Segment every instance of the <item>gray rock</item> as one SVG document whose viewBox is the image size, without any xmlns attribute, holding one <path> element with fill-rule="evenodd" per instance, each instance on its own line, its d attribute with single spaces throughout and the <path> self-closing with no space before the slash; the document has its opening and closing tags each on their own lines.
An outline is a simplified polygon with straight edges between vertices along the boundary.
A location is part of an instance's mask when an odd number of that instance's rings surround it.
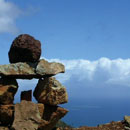
<svg viewBox="0 0 130 130">
<path fill-rule="evenodd" d="M 40 61 L 37 66 L 36 69 L 36 74 L 41 75 L 52 75 L 50 76 L 55 75 L 59 73 L 64 73 L 65 71 L 64 65 L 63 64 L 54 62 L 50 63 L 43 59 L 41 60 Z"/>
<path fill-rule="evenodd" d="M 63 85 L 62 87 L 62 84 L 53 77 L 47 77 L 49 78 L 41 79 L 39 80 L 37 85 L 35 89 L 33 94 L 37 101 L 40 103 L 51 105 L 56 105 L 60 104 L 67 103 L 68 99 L 68 95 L 67 94 L 66 89 Z"/>
<path fill-rule="evenodd" d="M 20 104 L 16 104 L 15 106 L 14 121 L 12 127 L 13 130 L 37 130 L 39 125 L 40 125 L 41 121 L 41 117 L 39 112 L 37 104 L 33 104 L 35 103 L 29 101 L 25 101 L 23 100 Z"/>
</svg>

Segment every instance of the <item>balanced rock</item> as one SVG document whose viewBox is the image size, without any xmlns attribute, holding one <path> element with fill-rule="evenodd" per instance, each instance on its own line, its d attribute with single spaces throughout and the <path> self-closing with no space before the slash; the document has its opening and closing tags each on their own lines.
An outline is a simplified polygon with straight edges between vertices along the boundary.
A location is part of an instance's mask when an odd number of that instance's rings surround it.
<svg viewBox="0 0 130 130">
<path fill-rule="evenodd" d="M 0 123 L 2 126 L 6 126 L 11 125 L 13 121 L 14 109 L 14 105 L 0 105 Z M 1 129 L 0 128 L 0 130 L 1 130 Z"/>
<path fill-rule="evenodd" d="M 11 78 L 21 79 L 25 79 L 40 78 L 47 77 L 55 75 L 59 73 L 64 73 L 65 71 L 64 65 L 60 63 L 57 63 L 53 62 L 49 63 L 49 62 L 43 59 L 41 60 L 40 61 L 36 63 L 33 63 L 29 62 L 31 63 L 21 62 L 12 64 L 4 65 L 0 65 L 0 76 Z"/>
<path fill-rule="evenodd" d="M 33 94 L 37 101 L 40 103 L 52 105 L 62 104 L 67 102 L 68 100 L 68 96 L 66 90 L 67 89 L 63 86 L 62 85 L 62 84 L 53 77 L 47 77 L 44 79 L 39 79 L 38 83 L 35 89 Z"/>
<path fill-rule="evenodd" d="M 5 104 L 3 105 L 9 104 L 13 104 L 15 93 L 17 92 L 18 86 L 17 81 L 14 79 L 1 78 L 0 81 L 0 104 Z"/>
<path fill-rule="evenodd" d="M 40 125 L 41 121 L 41 117 L 36 103 L 35 105 L 34 103 L 29 101 L 25 101 L 23 100 L 20 104 L 16 104 L 15 106 L 14 121 L 12 127 L 13 130 L 37 130 L 39 125 Z"/>
<path fill-rule="evenodd" d="M 9 54 L 9 59 L 10 63 L 23 62 L 37 62 L 39 59 L 41 55 L 41 45 L 40 41 L 37 40 L 33 37 L 27 34 L 21 34 L 23 35 L 19 35 L 13 42 L 9 51 L 8 56 Z"/>
<path fill-rule="evenodd" d="M 39 126 L 39 130 L 52 130 L 56 125 L 59 120 L 67 114 L 68 110 L 65 109 L 60 107 L 56 106 L 45 105 L 44 108 L 44 112 L 42 117 L 43 121 L 41 125 Z"/>
</svg>

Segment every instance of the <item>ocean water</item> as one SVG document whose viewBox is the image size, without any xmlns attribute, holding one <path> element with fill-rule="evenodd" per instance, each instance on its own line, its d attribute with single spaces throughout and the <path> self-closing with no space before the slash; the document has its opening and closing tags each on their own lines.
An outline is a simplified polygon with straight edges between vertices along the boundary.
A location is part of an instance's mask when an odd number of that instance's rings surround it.
<svg viewBox="0 0 130 130">
<path fill-rule="evenodd" d="M 124 115 L 130 115 L 130 87 L 116 85 L 114 86 L 104 86 L 102 87 L 97 85 L 93 86 L 81 86 L 81 84 L 75 83 L 69 83 L 64 85 L 67 86 L 67 90 L 69 98 L 68 97 L 69 100 L 67 104 L 61 105 L 63 107 L 68 109 L 69 111 L 68 113 L 62 120 L 71 125 L 75 127 L 84 126 L 95 126 L 99 124 L 102 124 L 107 123 L 111 121 L 116 121 L 123 120 Z M 20 95 L 21 91 L 30 90 L 31 88 L 33 91 L 38 81 L 36 80 L 31 81 L 29 82 L 28 80 L 24 80 L 24 84 L 22 79 L 19 82 L 19 90 L 16 95 L 15 98 L 15 103 L 18 102 L 20 102 Z M 33 96 L 33 101 L 36 102 L 35 98 Z"/>
<path fill-rule="evenodd" d="M 123 120 L 124 115 L 130 115 L 130 102 L 129 100 L 124 98 L 125 99 L 94 99 L 90 100 L 84 99 L 70 99 L 68 104 L 64 105 L 63 106 L 69 110 L 69 113 L 63 118 L 63 122 L 64 121 L 69 124 L 75 127 L 84 126 L 95 126 L 99 124 L 102 124 L 107 123 L 112 121 L 116 121 Z"/>
</svg>

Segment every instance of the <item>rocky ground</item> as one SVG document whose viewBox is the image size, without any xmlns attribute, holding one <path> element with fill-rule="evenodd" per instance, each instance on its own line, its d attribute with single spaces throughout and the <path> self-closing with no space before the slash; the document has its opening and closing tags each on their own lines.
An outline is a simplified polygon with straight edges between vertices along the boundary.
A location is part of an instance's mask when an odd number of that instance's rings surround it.
<svg viewBox="0 0 130 130">
<path fill-rule="evenodd" d="M 54 129 L 56 130 L 130 130 L 130 128 L 129 128 L 127 123 L 124 121 L 120 121 L 116 122 L 112 121 L 112 122 L 107 124 L 99 125 L 95 127 L 81 126 L 83 127 L 77 128 L 66 127 L 62 128 L 61 127 L 59 128 Z"/>
</svg>

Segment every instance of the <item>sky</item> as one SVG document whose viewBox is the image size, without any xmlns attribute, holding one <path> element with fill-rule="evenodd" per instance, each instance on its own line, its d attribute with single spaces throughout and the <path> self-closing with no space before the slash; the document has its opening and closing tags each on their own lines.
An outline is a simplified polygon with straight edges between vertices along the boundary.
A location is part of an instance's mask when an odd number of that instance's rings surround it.
<svg viewBox="0 0 130 130">
<path fill-rule="evenodd" d="M 51 61 L 55 61 L 60 62 L 64 64 L 66 68 L 66 73 L 57 75 L 57 79 L 61 81 L 67 88 L 68 93 L 70 98 L 82 98 L 87 100 L 92 99 L 102 98 L 107 99 L 130 99 L 130 5 L 130 0 L 38 0 L 40 1 L 32 0 L 0 0 L 0 64 L 9 64 L 8 56 L 8 52 L 11 44 L 14 39 L 20 34 L 29 34 L 33 36 L 37 39 L 41 41 L 42 47 L 42 53 L 41 58 L 44 58 L 51 62 Z M 24 87 L 34 85 L 38 82 L 36 80 L 31 83 L 27 81 L 19 81 L 19 84 Z M 22 87 L 18 89 L 22 90 Z"/>
</svg>

